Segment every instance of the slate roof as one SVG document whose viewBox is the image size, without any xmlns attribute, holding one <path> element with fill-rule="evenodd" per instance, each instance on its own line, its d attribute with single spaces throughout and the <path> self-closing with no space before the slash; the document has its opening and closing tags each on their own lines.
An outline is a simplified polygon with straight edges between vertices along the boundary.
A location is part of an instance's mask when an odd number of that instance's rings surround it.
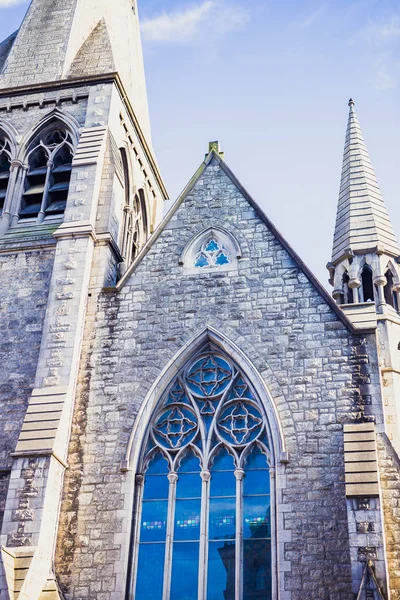
<svg viewBox="0 0 400 600">
<path fill-rule="evenodd" d="M 354 108 L 354 101 L 350 100 L 349 105 L 350 109 L 345 143 L 342 172 L 336 223 L 333 244 L 332 263 L 337 265 L 344 256 L 349 248 L 356 254 L 365 254 L 369 251 L 374 251 L 378 245 L 387 253 L 394 256 L 400 255 L 400 251 L 371 162 Z"/>
</svg>

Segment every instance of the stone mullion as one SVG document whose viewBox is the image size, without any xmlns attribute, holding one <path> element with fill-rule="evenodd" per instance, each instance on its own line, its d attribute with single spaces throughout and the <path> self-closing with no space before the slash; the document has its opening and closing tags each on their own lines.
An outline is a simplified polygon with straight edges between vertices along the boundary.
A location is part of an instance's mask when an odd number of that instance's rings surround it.
<svg viewBox="0 0 400 600">
<path fill-rule="evenodd" d="M 130 598 L 133 598 L 135 593 L 137 576 L 138 561 L 140 542 L 140 537 L 141 521 L 143 505 L 144 477 L 142 474 L 137 474 L 135 479 L 136 487 L 135 500 L 133 518 L 134 527 L 132 541 L 133 545 L 132 552 L 132 575 L 130 589 L 128 593 Z"/>
<path fill-rule="evenodd" d="M 206 470 L 201 472 L 202 486 L 201 513 L 200 544 L 198 593 L 198 600 L 206 600 L 207 588 L 208 555 L 208 533 L 209 511 L 209 500 L 210 482 L 211 476 L 210 471 Z"/>
<path fill-rule="evenodd" d="M 22 165 L 20 161 L 12 161 L 10 167 L 10 175 L 8 183 L 7 191 L 3 209 L 2 217 L 0 227 L 0 233 L 4 233 L 8 230 L 11 220 L 12 202 L 14 195 L 14 191 L 18 177 L 19 172 Z"/>
<path fill-rule="evenodd" d="M 245 474 L 244 469 L 236 469 L 234 473 L 236 480 L 236 524 L 235 557 L 235 600 L 242 600 L 243 594 L 243 481 Z"/>
<path fill-rule="evenodd" d="M 179 476 L 174 472 L 170 472 L 168 476 L 169 484 L 168 512 L 167 519 L 166 544 L 165 553 L 164 579 L 163 586 L 163 593 L 162 600 L 169 600 L 170 596 L 172 565 L 173 542 L 176 496 L 176 484 Z"/>
<path fill-rule="evenodd" d="M 37 219 L 37 223 L 39 224 L 43 222 L 45 217 L 45 211 L 47 207 L 48 198 L 50 185 L 51 174 L 54 164 L 50 159 L 47 163 L 47 170 L 44 190 L 43 193 L 40 211 L 39 211 Z"/>
</svg>

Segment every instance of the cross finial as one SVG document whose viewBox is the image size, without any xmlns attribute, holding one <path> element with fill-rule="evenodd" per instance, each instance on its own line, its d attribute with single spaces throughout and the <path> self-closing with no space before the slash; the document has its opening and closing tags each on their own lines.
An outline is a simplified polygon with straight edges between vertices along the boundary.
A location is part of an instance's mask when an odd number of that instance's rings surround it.
<svg viewBox="0 0 400 600">
<path fill-rule="evenodd" d="M 221 148 L 219 141 L 213 141 L 209 143 L 209 152 L 213 151 L 220 156 L 222 157 L 220 158 L 224 158 L 224 153 Z"/>
</svg>

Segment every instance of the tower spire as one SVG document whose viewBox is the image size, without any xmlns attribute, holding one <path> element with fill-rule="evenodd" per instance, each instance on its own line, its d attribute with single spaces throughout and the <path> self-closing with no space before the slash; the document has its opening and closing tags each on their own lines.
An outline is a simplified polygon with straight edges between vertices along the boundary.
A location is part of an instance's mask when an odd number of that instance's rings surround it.
<svg viewBox="0 0 400 600">
<path fill-rule="evenodd" d="M 332 259 L 333 265 L 337 265 L 350 251 L 355 254 L 366 254 L 373 251 L 378 247 L 381 251 L 393 256 L 400 256 L 400 251 L 366 146 L 364 142 L 360 126 L 354 108 L 355 100 L 349 99 L 349 116 L 345 143 L 340 190 L 333 244 Z"/>
</svg>

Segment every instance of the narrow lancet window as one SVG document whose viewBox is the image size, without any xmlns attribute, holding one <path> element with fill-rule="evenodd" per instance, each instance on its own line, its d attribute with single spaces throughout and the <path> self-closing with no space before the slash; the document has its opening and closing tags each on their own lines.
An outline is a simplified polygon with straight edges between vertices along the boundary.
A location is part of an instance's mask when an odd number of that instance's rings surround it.
<svg viewBox="0 0 400 600">
<path fill-rule="evenodd" d="M 262 406 L 251 384 L 233 361 L 209 344 L 182 369 L 162 397 L 146 435 L 142 460 L 144 479 L 142 497 L 137 500 L 139 520 L 136 529 L 139 538 L 135 542 L 135 583 L 134 597 L 138 600 L 147 600 L 150 588 L 152 600 L 195 600 L 202 598 L 209 600 L 268 600 L 272 599 L 271 485 L 270 470 L 271 462 L 270 435 Z"/>
<path fill-rule="evenodd" d="M 125 199 L 123 219 L 122 230 L 121 253 L 124 259 L 125 270 L 137 256 L 146 242 L 149 236 L 149 230 L 147 210 L 144 190 L 140 189 L 136 194 L 132 194 L 132 182 L 130 181 L 128 159 L 125 149 L 121 149 L 121 154 L 124 173 L 124 181 Z"/>
<path fill-rule="evenodd" d="M 5 201 L 10 177 L 10 170 L 11 152 L 9 142 L 5 138 L 0 135 L 0 216 L 2 215 L 4 208 Z"/>
<path fill-rule="evenodd" d="M 66 130 L 59 127 L 53 127 L 42 134 L 32 145 L 28 160 L 29 167 L 25 179 L 24 189 L 19 212 L 19 220 L 34 220 L 39 223 L 50 217 L 58 217 L 64 213 L 66 205 L 72 168 L 73 148 L 71 136 Z"/>
<path fill-rule="evenodd" d="M 347 272 L 346 271 L 343 275 L 342 282 L 343 286 L 342 288 L 343 292 L 342 294 L 343 302 L 341 303 L 348 304 L 352 304 L 354 301 L 353 295 L 353 291 L 349 286 L 349 276 Z"/>
<path fill-rule="evenodd" d="M 361 277 L 362 286 L 363 300 L 365 302 L 374 302 L 374 291 L 372 271 L 370 267 L 367 264 L 363 269 Z"/>
<path fill-rule="evenodd" d="M 389 269 L 385 275 L 387 282 L 384 288 L 385 302 L 392 307 L 398 312 L 398 306 L 397 293 L 393 290 L 394 282 L 394 278 L 391 270 Z"/>
</svg>

